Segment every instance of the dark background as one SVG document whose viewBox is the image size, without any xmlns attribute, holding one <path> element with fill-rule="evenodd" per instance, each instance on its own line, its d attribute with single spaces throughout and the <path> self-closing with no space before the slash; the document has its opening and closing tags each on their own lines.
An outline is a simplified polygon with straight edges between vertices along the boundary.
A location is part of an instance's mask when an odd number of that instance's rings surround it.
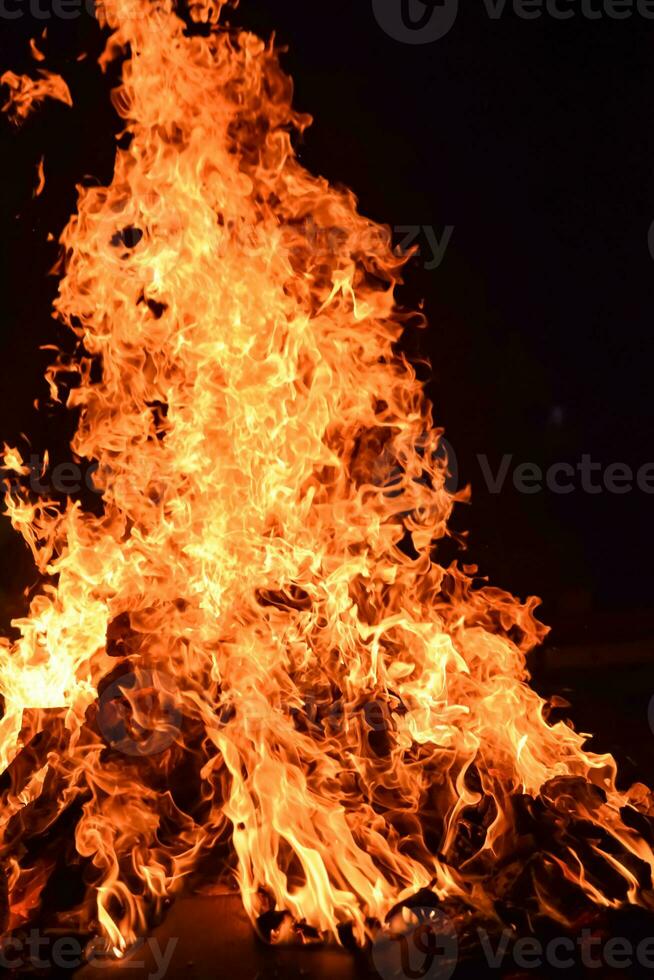
<svg viewBox="0 0 654 980">
<path fill-rule="evenodd" d="M 654 265 L 647 234 L 654 217 L 652 190 L 654 82 L 654 23 L 635 15 L 630 20 L 522 20 L 508 10 L 499 20 L 490 20 L 481 1 L 466 3 L 449 35 L 428 46 L 406 46 L 383 33 L 368 0 L 245 0 L 231 19 L 289 47 L 283 64 L 296 80 L 296 105 L 316 117 L 299 150 L 307 168 L 354 189 L 366 214 L 389 225 L 455 227 L 443 265 L 429 272 L 420 258 L 412 260 L 401 300 L 414 304 L 424 298 L 431 327 L 410 340 L 411 351 L 429 356 L 434 368 L 429 387 L 436 415 L 457 455 L 460 483 L 472 483 L 472 506 L 460 506 L 455 527 L 470 530 L 468 555 L 497 586 L 544 598 L 543 618 L 554 627 L 552 647 L 610 648 L 600 668 L 571 654 L 565 679 L 545 659 L 533 663 L 543 689 L 574 688 L 583 727 L 606 725 L 609 746 L 622 737 L 609 731 L 632 714 L 641 726 L 632 738 L 652 737 L 647 722 L 654 629 L 651 607 L 654 497 L 636 489 L 623 495 L 577 491 L 567 495 L 517 493 L 508 477 L 502 493 L 489 493 L 476 457 L 484 453 L 495 472 L 504 454 L 546 468 L 554 462 L 578 463 L 584 453 L 600 464 L 625 463 L 635 469 L 654 460 L 651 319 Z M 0 372 L 0 438 L 14 445 L 26 431 L 36 452 L 50 445 L 54 459 L 65 459 L 71 423 L 59 412 L 34 413 L 33 400 L 46 395 L 42 374 L 53 353 L 37 351 L 40 344 L 70 342 L 48 316 L 57 281 L 45 275 L 56 259 L 57 247 L 44 241 L 49 230 L 57 237 L 75 203 L 75 181 L 110 179 L 116 123 L 94 55 L 100 50 L 100 35 L 89 16 L 72 22 L 26 16 L 0 23 L 0 66 L 30 72 L 38 66 L 27 57 L 27 39 L 48 27 L 48 66 L 70 81 L 75 111 L 51 102 L 18 133 L 0 120 Z M 0 531 L 0 588 L 12 613 L 22 610 L 21 591 L 35 580 L 29 556 L 5 523 Z M 37 201 L 32 196 L 40 154 L 45 154 L 47 189 Z M 75 61 L 84 48 L 92 54 L 87 62 Z"/>
</svg>

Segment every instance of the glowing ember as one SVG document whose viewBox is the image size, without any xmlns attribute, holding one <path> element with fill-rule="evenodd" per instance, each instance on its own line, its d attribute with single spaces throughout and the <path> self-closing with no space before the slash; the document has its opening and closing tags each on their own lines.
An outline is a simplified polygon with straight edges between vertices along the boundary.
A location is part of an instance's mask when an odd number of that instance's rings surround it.
<svg viewBox="0 0 654 980">
<path fill-rule="evenodd" d="M 270 45 L 218 24 L 220 0 L 194 3 L 195 16 L 215 26 L 196 37 L 166 3 L 105 0 L 100 15 L 113 32 L 101 64 L 124 56 L 121 86 L 112 97 L 132 141 L 121 140 L 111 186 L 81 188 L 78 211 L 61 236 L 66 261 L 55 312 L 79 337 L 78 384 L 67 404 L 82 411 L 72 451 L 97 465 L 95 480 L 104 502 L 102 516 L 8 492 L 9 517 L 31 549 L 44 581 L 15 642 L 0 640 L 0 763 L 4 774 L 0 824 L 13 927 L 30 919 L 57 864 L 81 867 L 87 898 L 66 921 L 101 932 L 120 953 L 193 875 L 206 883 L 235 872 L 249 916 L 284 912 L 329 938 L 350 924 L 358 941 L 399 902 L 423 889 L 492 918 L 525 862 L 520 812 L 539 812 L 551 832 L 533 871 L 532 900 L 550 915 L 566 922 L 565 890 L 596 904 L 645 903 L 654 857 L 636 828 L 650 805 L 646 788 L 617 792 L 613 758 L 584 752 L 584 737 L 562 722 L 549 725 L 546 705 L 527 684 L 525 655 L 546 633 L 533 617 L 536 599 L 523 604 L 501 590 L 474 586 L 468 570 L 440 567 L 435 556 L 455 500 L 445 487 L 446 470 L 421 384 L 395 346 L 406 318 L 393 305 L 402 267 L 382 229 L 357 214 L 354 196 L 306 173 L 295 157 L 290 134 L 310 122 L 290 109 L 292 90 Z M 64 82 L 44 72 L 37 83 L 5 74 L 14 118 L 46 95 L 71 100 Z M 53 398 L 70 361 L 62 357 L 47 375 Z M 17 449 L 5 449 L 4 463 L 19 474 L 28 472 Z M 274 938 L 291 936 L 281 917 Z"/>
</svg>

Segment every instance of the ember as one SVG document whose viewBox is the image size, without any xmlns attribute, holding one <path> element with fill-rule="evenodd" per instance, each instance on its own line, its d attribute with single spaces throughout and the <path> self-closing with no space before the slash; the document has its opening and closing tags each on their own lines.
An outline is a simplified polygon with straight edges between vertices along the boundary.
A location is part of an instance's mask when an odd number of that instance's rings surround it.
<svg viewBox="0 0 654 980">
<path fill-rule="evenodd" d="M 309 174 L 296 159 L 291 137 L 311 122 L 291 108 L 292 87 L 272 46 L 221 22 L 221 0 L 193 3 L 194 19 L 212 27 L 197 31 L 176 14 L 171 0 L 104 0 L 97 14 L 111 33 L 100 65 L 122 60 L 122 80 L 112 99 L 125 124 L 111 185 L 80 188 L 78 211 L 61 235 L 63 273 L 55 313 L 80 341 L 76 362 L 61 356 L 47 373 L 51 396 L 58 400 L 62 375 L 79 377 L 66 403 L 81 414 L 72 452 L 93 464 L 102 513 L 8 491 L 8 514 L 31 550 L 44 582 L 26 617 L 14 622 L 21 638 L 0 640 L 3 914 L 3 933 L 46 917 L 82 934 L 97 933 L 119 956 L 161 916 L 171 898 L 183 890 L 236 879 L 248 917 L 271 942 L 334 940 L 361 946 L 406 906 L 443 909 L 464 935 L 473 918 L 491 933 L 541 920 L 568 929 L 626 905 L 652 908 L 653 803 L 645 786 L 618 792 L 614 758 L 591 754 L 569 723 L 548 721 L 550 708 L 528 685 L 526 655 L 547 633 L 534 615 L 538 600 L 521 601 L 475 580 L 476 569 L 438 564 L 456 496 L 447 489 L 447 462 L 421 384 L 396 345 L 409 318 L 393 300 L 405 259 L 393 252 L 390 234 L 358 214 L 354 195 Z M 46 95 L 69 101 L 67 83 L 43 71 L 37 81 L 10 75 L 7 109 L 19 123 Z M 4 466 L 19 477 L 31 473 L 18 449 L 5 447 Z"/>
</svg>

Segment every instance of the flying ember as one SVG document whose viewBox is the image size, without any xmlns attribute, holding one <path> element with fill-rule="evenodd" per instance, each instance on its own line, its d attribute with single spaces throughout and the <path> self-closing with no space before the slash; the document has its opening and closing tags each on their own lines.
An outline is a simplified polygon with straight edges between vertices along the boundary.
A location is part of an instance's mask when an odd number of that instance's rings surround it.
<svg viewBox="0 0 654 980">
<path fill-rule="evenodd" d="M 447 464 L 421 383 L 397 344 L 412 314 L 399 310 L 394 295 L 406 260 L 393 251 L 390 233 L 358 214 L 355 195 L 305 171 L 292 143 L 311 121 L 292 110 L 292 89 L 272 45 L 226 24 L 221 0 L 196 2 L 185 20 L 170 0 L 104 0 L 96 13 L 109 36 L 100 67 L 119 62 L 122 78 L 111 99 L 124 124 L 110 186 L 81 186 L 77 211 L 61 235 L 62 275 L 54 314 L 78 339 L 76 358 L 60 355 L 46 375 L 53 401 L 63 397 L 62 374 L 78 376 L 66 404 L 80 413 L 72 453 L 92 464 L 102 512 L 7 489 L 9 519 L 30 548 L 43 581 L 26 617 L 13 622 L 18 640 L 0 639 L 0 833 L 7 906 L 4 934 L 33 921 L 53 874 L 80 872 L 81 899 L 57 914 L 64 923 L 100 936 L 120 955 L 182 889 L 236 879 L 249 917 L 274 941 L 353 938 L 362 945 L 398 904 L 428 890 L 434 899 L 493 921 L 529 877 L 528 906 L 566 924 L 583 907 L 652 906 L 651 795 L 644 786 L 618 791 L 614 758 L 590 753 L 569 723 L 549 721 L 550 707 L 529 685 L 525 658 L 547 633 L 534 617 L 537 600 L 520 601 L 475 579 L 473 568 L 438 564 L 456 496 L 447 489 Z M 72 102 L 64 79 L 35 69 L 36 79 L 8 74 L 7 113 L 19 124 L 47 97 Z M 4 465 L 19 477 L 30 473 L 20 449 L 5 446 Z M 548 828 L 534 846 L 533 826 Z"/>
</svg>

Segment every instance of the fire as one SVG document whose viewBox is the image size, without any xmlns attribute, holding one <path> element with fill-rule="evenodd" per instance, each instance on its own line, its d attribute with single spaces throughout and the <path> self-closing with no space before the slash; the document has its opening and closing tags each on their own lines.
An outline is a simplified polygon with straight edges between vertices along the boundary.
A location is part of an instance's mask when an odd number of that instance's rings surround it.
<svg viewBox="0 0 654 980">
<path fill-rule="evenodd" d="M 36 106 L 47 98 L 51 98 L 62 102 L 68 106 L 72 106 L 72 99 L 68 86 L 60 76 L 45 70 L 40 70 L 38 79 L 32 79 L 24 74 L 20 76 L 10 71 L 4 73 L 0 78 L 0 84 L 8 85 L 10 92 L 8 100 L 2 107 L 2 111 L 7 112 L 14 123 L 18 124 L 26 119 Z"/>
<path fill-rule="evenodd" d="M 80 187 L 78 209 L 61 236 L 63 272 L 55 312 L 79 339 L 77 359 L 60 356 L 47 375 L 52 398 L 59 399 L 61 372 L 79 376 L 66 404 L 80 411 L 74 457 L 93 462 L 101 514 L 10 490 L 5 498 L 10 518 L 32 552 L 44 582 L 26 617 L 13 622 L 21 638 L 0 640 L 0 764 L 4 772 L 0 824 L 13 927 L 28 920 L 60 864 L 83 871 L 86 894 L 66 920 L 99 933 L 121 954 L 182 887 L 235 875 L 251 920 L 280 912 L 273 939 L 302 934 L 339 939 L 348 925 L 359 943 L 397 904 L 423 889 L 491 918 L 512 887 L 511 859 L 520 851 L 519 806 L 557 828 L 532 888 L 538 907 L 567 922 L 561 884 L 595 904 L 646 903 L 654 856 L 638 831 L 652 803 L 645 787 L 618 792 L 614 759 L 585 752 L 585 737 L 563 722 L 549 724 L 548 707 L 529 686 L 525 657 L 547 632 L 533 616 L 536 605 L 474 581 L 474 570 L 437 564 L 456 497 L 446 489 L 447 467 L 422 385 L 396 345 L 408 316 L 394 302 L 403 267 L 385 231 L 358 214 L 354 195 L 309 174 L 297 161 L 291 136 L 311 122 L 291 108 L 292 88 L 271 45 L 223 26 L 219 0 L 194 3 L 194 16 L 213 28 L 193 32 L 166 2 L 106 0 L 98 14 L 111 33 L 101 66 L 122 58 L 122 80 L 112 100 L 125 125 L 110 187 Z M 36 84 L 6 74 L 14 117 L 46 94 L 70 101 L 66 83 L 44 73 Z M 19 450 L 5 447 L 4 464 L 18 475 L 28 473 Z"/>
</svg>

